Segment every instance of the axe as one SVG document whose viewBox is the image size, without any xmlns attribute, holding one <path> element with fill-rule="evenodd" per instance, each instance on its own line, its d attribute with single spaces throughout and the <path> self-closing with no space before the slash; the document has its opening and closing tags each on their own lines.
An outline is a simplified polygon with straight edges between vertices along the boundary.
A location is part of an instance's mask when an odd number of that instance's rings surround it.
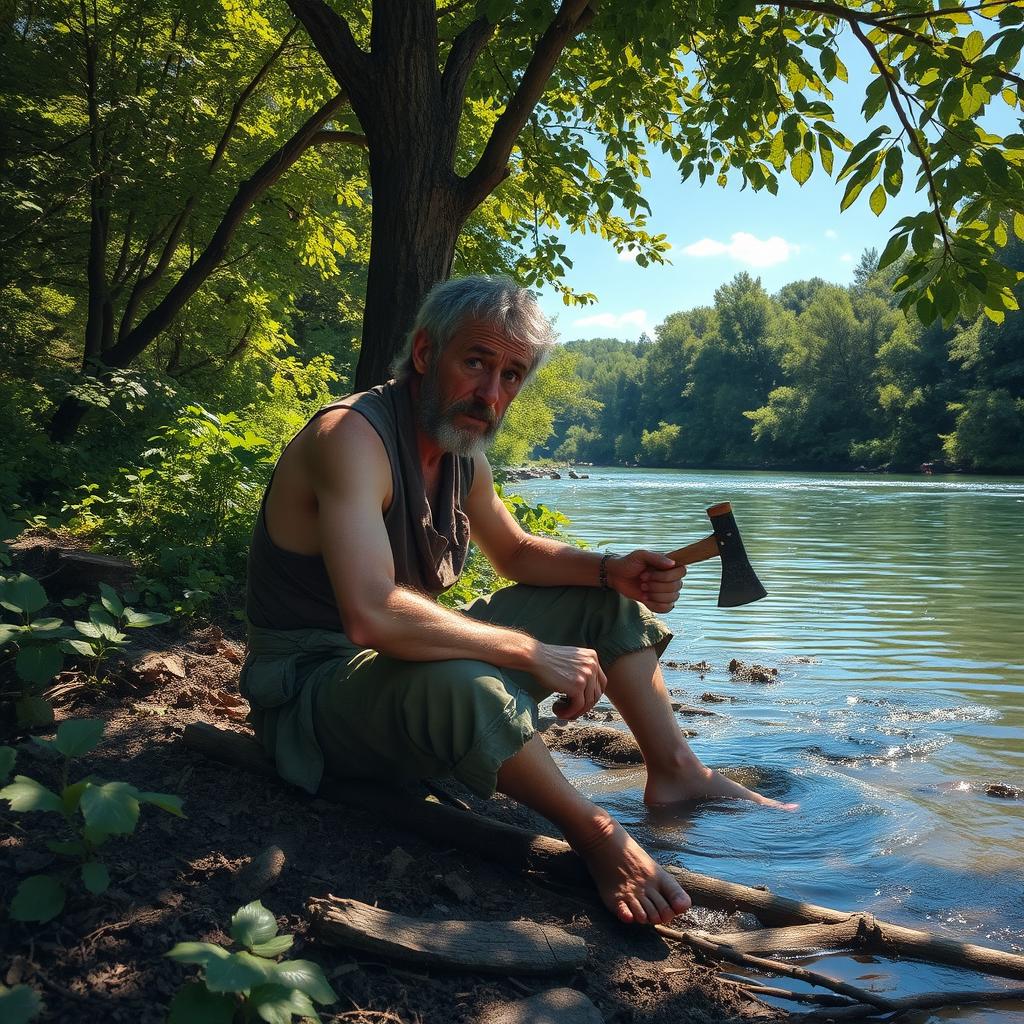
<svg viewBox="0 0 1024 1024">
<path fill-rule="evenodd" d="M 766 596 L 766 591 L 758 579 L 749 561 L 729 502 L 723 502 L 706 509 L 714 532 L 702 540 L 668 553 L 667 557 L 671 558 L 675 563 L 688 565 L 718 556 L 722 558 L 722 573 L 718 607 L 737 607 L 756 601 Z"/>
</svg>

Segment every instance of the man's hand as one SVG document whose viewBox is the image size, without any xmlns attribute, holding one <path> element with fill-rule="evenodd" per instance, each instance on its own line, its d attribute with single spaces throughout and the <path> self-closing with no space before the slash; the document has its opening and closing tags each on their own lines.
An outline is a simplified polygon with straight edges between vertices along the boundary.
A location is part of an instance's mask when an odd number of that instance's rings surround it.
<svg viewBox="0 0 1024 1024">
<path fill-rule="evenodd" d="M 554 709 L 557 718 L 569 721 L 574 720 L 592 708 L 604 693 L 607 685 L 607 679 L 600 665 L 597 653 L 592 649 L 542 644 L 538 644 L 534 662 L 530 669 L 532 675 L 552 691 L 563 694 L 562 698 L 555 702 Z"/>
<path fill-rule="evenodd" d="M 640 549 L 623 556 L 610 558 L 606 566 L 609 585 L 624 596 L 637 600 L 654 612 L 661 613 L 670 611 L 678 600 L 682 579 L 686 574 L 686 565 L 677 565 L 664 554 Z"/>
</svg>

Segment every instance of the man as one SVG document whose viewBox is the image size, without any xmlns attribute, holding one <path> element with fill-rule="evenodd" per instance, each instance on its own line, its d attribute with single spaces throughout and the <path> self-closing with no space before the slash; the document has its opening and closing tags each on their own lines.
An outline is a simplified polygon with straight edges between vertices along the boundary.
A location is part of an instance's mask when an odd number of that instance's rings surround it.
<svg viewBox="0 0 1024 1024">
<path fill-rule="evenodd" d="M 661 554 L 643 550 L 615 558 L 525 534 L 496 495 L 484 451 L 517 394 L 553 344 L 550 327 L 528 291 L 503 278 L 474 277 L 440 284 L 427 295 L 392 382 L 322 409 L 284 450 L 266 494 L 250 552 L 247 606 L 251 643 L 241 679 L 255 725 L 283 777 L 315 793 L 324 775 L 392 779 L 453 775 L 482 796 L 500 790 L 553 821 L 585 861 L 608 908 L 625 922 L 665 923 L 689 907 L 689 896 L 608 814 L 585 799 L 562 777 L 536 732 L 536 701 L 557 693 L 556 713 L 567 721 L 580 717 L 606 693 L 638 740 L 648 769 L 644 800 L 653 806 L 709 797 L 742 798 L 779 806 L 706 768 L 690 751 L 675 722 L 657 661 L 672 635 L 652 614 L 673 608 L 686 570 Z M 519 583 L 452 612 L 433 599 L 458 579 L 472 537 L 500 574 Z"/>
</svg>

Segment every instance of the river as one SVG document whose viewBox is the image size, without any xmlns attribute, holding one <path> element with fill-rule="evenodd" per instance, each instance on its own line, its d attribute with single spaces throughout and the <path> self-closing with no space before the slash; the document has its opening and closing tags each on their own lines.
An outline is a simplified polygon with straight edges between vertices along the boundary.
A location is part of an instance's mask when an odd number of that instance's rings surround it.
<svg viewBox="0 0 1024 1024">
<path fill-rule="evenodd" d="M 640 798 L 642 779 L 636 769 L 605 769 L 563 756 L 561 766 L 588 796 L 610 809 L 663 861 L 842 909 L 866 909 L 882 918 L 1024 953 L 1024 801 L 988 795 L 992 783 L 1024 789 L 1024 480 L 981 477 L 587 469 L 590 480 L 526 480 L 508 488 L 568 515 L 574 536 L 618 554 L 638 546 L 670 551 L 708 534 L 707 506 L 731 500 L 750 559 L 769 597 L 737 610 L 717 608 L 718 560 L 691 567 L 679 605 L 664 618 L 677 634 L 663 661 L 710 663 L 709 672 L 665 668 L 668 689 L 693 704 L 707 691 L 731 700 L 706 706 L 727 715 L 686 720 L 696 752 L 712 766 L 737 770 L 772 796 L 801 803 L 793 815 L 737 805 L 699 808 L 667 818 L 646 813 Z M 831 956 L 826 965 L 834 975 L 887 993 L 1008 984 L 949 969 L 887 962 L 865 957 Z M 921 1015 L 913 1020 L 1024 1021 L 1024 1002 Z M 766 685 L 733 681 L 727 666 L 732 657 L 779 669 L 776 681 Z"/>
</svg>

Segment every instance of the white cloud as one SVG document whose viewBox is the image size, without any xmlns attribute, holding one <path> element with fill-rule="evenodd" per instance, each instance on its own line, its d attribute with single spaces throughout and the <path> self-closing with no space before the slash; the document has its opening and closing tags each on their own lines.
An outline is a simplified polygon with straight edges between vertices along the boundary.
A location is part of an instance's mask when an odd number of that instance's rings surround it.
<svg viewBox="0 0 1024 1024">
<path fill-rule="evenodd" d="M 624 249 L 618 253 L 618 260 L 622 262 L 635 262 L 638 254 L 638 250 Z"/>
<path fill-rule="evenodd" d="M 824 235 L 826 238 L 834 240 L 838 238 L 838 232 L 831 228 L 825 230 Z"/>
<path fill-rule="evenodd" d="M 651 333 L 653 328 L 649 321 L 647 311 L 643 309 L 636 309 L 621 314 L 605 313 L 595 314 L 575 320 L 572 326 L 579 327 L 596 327 L 613 331 L 638 334 L 645 331 Z"/>
<path fill-rule="evenodd" d="M 854 258 L 853 254 L 848 252 L 844 252 L 839 257 L 840 261 L 846 263 L 852 263 Z"/>
<path fill-rule="evenodd" d="M 752 234 L 743 231 L 732 234 L 730 242 L 726 243 L 710 238 L 704 238 L 684 248 L 684 254 L 698 258 L 726 255 L 737 262 L 756 267 L 767 267 L 788 261 L 791 257 L 799 252 L 800 247 L 776 235 L 762 240 Z"/>
</svg>

